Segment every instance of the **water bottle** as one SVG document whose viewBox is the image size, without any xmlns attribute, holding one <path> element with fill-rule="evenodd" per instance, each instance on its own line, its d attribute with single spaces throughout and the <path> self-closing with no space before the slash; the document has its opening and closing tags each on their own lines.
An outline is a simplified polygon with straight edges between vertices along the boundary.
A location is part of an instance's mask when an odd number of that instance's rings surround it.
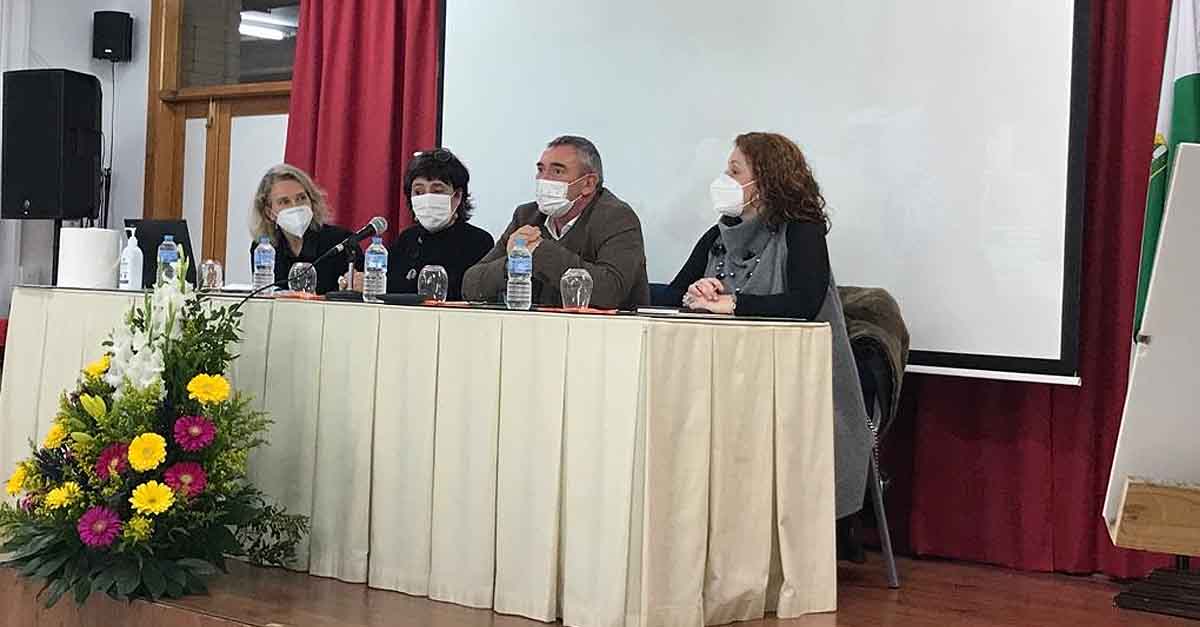
<svg viewBox="0 0 1200 627">
<path fill-rule="evenodd" d="M 363 287 L 363 299 L 367 302 L 379 302 L 379 296 L 386 292 L 387 282 L 388 252 L 382 241 L 381 237 L 372 237 L 372 243 L 365 252 Z"/>
<path fill-rule="evenodd" d="M 508 256 L 507 265 L 508 276 L 506 301 L 508 310 L 527 310 L 531 309 L 532 285 L 531 279 L 532 271 L 532 256 L 523 238 L 518 238 Z"/>
<path fill-rule="evenodd" d="M 276 252 L 267 235 L 260 236 L 259 242 L 253 253 L 253 276 L 252 285 L 255 290 L 271 285 L 275 282 L 275 262 Z M 268 289 L 263 291 L 269 293 L 274 290 Z"/>
<path fill-rule="evenodd" d="M 163 240 L 157 250 L 156 285 L 161 285 L 176 281 L 179 259 L 179 250 L 177 245 L 174 241 L 173 235 L 164 235 Z"/>
</svg>

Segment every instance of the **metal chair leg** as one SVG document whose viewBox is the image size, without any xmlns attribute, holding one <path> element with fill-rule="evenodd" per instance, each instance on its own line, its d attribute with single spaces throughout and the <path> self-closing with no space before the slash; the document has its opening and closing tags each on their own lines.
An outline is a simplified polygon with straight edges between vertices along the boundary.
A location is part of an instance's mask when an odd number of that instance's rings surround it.
<svg viewBox="0 0 1200 627">
<path fill-rule="evenodd" d="M 873 495 L 873 499 L 876 522 L 881 542 L 881 546 L 886 565 L 889 588 L 896 589 L 900 588 L 899 578 L 892 546 L 888 522 L 883 499 L 883 483 L 876 465 L 876 455 L 872 455 L 869 464 L 869 475 L 868 479 Z"/>
</svg>

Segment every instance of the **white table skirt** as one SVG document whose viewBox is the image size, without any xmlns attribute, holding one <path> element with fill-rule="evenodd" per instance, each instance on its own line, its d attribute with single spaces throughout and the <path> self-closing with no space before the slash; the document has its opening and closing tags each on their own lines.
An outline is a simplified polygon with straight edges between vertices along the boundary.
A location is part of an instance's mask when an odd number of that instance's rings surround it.
<svg viewBox="0 0 1200 627">
<path fill-rule="evenodd" d="M 294 512 L 312 516 L 312 534 L 300 548 L 297 567 L 310 573 L 475 607 L 585 627 L 716 624 L 759 618 L 768 610 L 790 617 L 836 609 L 830 332 L 826 324 L 675 320 L 627 316 L 581 316 L 256 299 L 245 306 L 244 338 L 229 376 L 275 420 L 267 445 L 252 457 L 251 479 Z M 122 293 L 19 288 L 14 293 L 0 396 L 0 469 L 5 474 L 48 427 L 60 393 L 101 350 L 99 343 L 133 300 Z"/>
</svg>

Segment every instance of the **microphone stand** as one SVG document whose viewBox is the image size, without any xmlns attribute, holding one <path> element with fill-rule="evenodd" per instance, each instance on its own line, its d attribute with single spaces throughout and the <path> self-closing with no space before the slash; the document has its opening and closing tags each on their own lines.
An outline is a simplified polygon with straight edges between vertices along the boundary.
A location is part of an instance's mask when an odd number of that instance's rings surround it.
<svg viewBox="0 0 1200 627">
<path fill-rule="evenodd" d="M 234 311 L 239 311 L 241 306 L 253 297 L 269 289 L 277 287 L 283 287 L 288 283 L 288 279 L 283 279 L 260 287 L 252 291 L 237 303 L 233 308 Z M 315 268 L 315 263 L 313 267 Z"/>
</svg>

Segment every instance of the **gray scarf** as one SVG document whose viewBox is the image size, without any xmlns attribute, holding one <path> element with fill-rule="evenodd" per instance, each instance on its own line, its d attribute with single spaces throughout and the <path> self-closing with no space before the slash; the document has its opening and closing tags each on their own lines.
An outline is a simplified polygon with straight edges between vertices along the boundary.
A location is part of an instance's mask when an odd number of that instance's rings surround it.
<svg viewBox="0 0 1200 627">
<path fill-rule="evenodd" d="M 722 218 L 718 223 L 720 234 L 709 254 L 705 276 L 718 278 L 723 283 L 726 293 L 743 293 L 757 295 L 767 295 L 785 292 L 787 249 L 785 229 L 769 229 L 756 217 L 744 220 Z"/>
</svg>

